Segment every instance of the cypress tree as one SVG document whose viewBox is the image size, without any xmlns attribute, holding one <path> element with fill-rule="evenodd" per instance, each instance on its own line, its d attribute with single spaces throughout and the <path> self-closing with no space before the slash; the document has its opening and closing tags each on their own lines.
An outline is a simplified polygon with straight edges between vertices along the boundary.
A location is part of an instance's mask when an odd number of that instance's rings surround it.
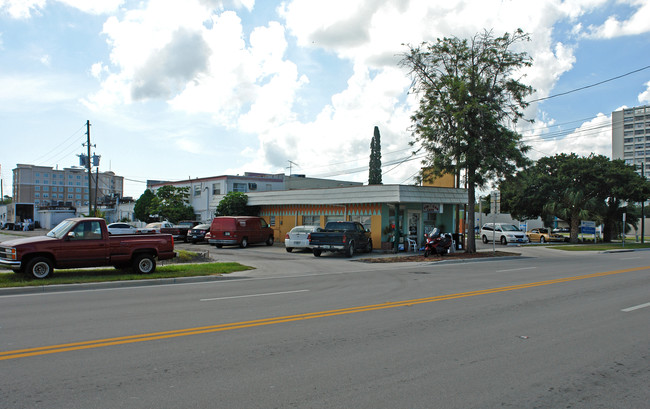
<svg viewBox="0 0 650 409">
<path fill-rule="evenodd" d="M 374 134 L 370 145 L 371 149 L 369 167 L 369 185 L 382 184 L 381 157 L 381 149 L 380 134 L 379 129 L 376 125 L 374 128 Z"/>
</svg>

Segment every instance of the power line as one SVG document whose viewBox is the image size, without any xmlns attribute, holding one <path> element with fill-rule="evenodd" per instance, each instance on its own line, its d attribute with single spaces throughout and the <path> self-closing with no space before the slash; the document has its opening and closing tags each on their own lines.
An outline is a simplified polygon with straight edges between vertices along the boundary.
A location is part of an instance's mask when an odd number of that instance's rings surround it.
<svg viewBox="0 0 650 409">
<path fill-rule="evenodd" d="M 645 70 L 650 68 L 650 65 L 643 67 L 633 71 L 614 77 L 605 80 L 589 85 L 561 93 L 533 100 L 526 102 L 529 103 L 538 102 L 557 97 L 562 96 L 579 91 L 597 86 L 609 82 L 616 80 L 635 73 Z"/>
</svg>

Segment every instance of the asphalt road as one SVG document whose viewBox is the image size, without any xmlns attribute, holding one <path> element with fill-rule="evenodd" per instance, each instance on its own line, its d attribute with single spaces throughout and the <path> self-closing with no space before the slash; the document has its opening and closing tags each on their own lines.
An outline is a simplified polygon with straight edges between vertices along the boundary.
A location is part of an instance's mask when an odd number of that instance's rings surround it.
<svg viewBox="0 0 650 409">
<path fill-rule="evenodd" d="M 650 252 L 569 254 L 531 246 L 517 259 L 463 263 L 425 263 L 365 264 L 334 255 L 316 258 L 306 253 L 285 253 L 282 248 L 260 246 L 243 250 L 206 247 L 216 259 L 254 265 L 258 269 L 234 274 L 228 280 L 195 284 L 0 296 L 0 407 L 15 408 L 493 408 L 645 408 L 650 400 Z"/>
</svg>

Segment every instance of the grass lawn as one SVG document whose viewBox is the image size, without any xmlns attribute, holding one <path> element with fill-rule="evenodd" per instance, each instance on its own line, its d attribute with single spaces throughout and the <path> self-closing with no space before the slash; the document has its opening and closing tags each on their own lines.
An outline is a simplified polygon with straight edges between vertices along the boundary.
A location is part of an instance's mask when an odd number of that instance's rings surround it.
<svg viewBox="0 0 650 409">
<path fill-rule="evenodd" d="M 87 269 L 69 269 L 55 270 L 51 278 L 42 280 L 32 279 L 24 274 L 17 274 L 9 270 L 0 270 L 0 287 L 16 287 L 87 283 L 98 282 L 159 279 L 185 277 L 204 276 L 228 274 L 232 272 L 249 270 L 254 268 L 236 263 L 229 263 L 174 264 L 162 266 L 158 266 L 153 274 L 135 274 L 125 270 L 120 270 L 110 267 Z"/>
<path fill-rule="evenodd" d="M 625 246 L 623 246 L 622 242 L 606 243 L 596 243 L 596 244 L 587 242 L 582 244 L 566 244 L 562 245 L 550 246 L 547 248 L 570 251 L 605 251 L 610 250 L 633 249 L 639 249 L 650 248 L 650 243 L 637 243 L 633 241 L 626 241 Z"/>
</svg>

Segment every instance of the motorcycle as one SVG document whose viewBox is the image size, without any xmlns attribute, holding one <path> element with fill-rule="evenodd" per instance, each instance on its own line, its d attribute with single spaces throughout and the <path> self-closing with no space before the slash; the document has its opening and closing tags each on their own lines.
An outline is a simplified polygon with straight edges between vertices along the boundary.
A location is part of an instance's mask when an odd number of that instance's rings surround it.
<svg viewBox="0 0 650 409">
<path fill-rule="evenodd" d="M 444 234 L 443 236 L 438 228 L 434 228 L 429 235 L 425 235 L 426 240 L 424 250 L 424 257 L 428 257 L 430 254 L 437 255 L 441 256 L 449 252 L 452 244 L 452 238 L 450 234 Z"/>
</svg>

